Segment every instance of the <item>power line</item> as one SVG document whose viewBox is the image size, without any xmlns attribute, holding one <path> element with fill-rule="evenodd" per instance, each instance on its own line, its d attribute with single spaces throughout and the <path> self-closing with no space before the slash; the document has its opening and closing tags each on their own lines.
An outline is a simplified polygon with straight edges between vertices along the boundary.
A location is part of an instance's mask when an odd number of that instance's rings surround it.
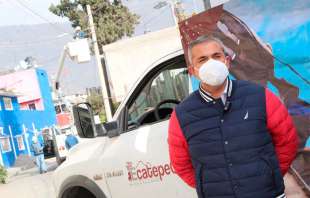
<svg viewBox="0 0 310 198">
<path fill-rule="evenodd" d="M 166 8 L 162 8 L 164 9 L 157 15 L 153 17 L 152 17 L 148 20 L 143 23 L 140 24 L 144 26 L 145 26 L 153 21 L 153 20 L 158 19 L 158 17 L 164 13 L 168 7 L 164 7 Z"/>
<path fill-rule="evenodd" d="M 52 26 L 59 31 L 66 33 L 67 33 L 66 30 L 61 29 L 63 28 L 60 28 L 54 24 L 49 20 L 44 17 L 37 12 L 30 8 L 24 3 L 20 0 L 16 0 L 17 3 L 25 9 L 32 13 L 32 14 L 36 16 L 42 20 L 46 22 Z"/>
<path fill-rule="evenodd" d="M 63 37 L 61 37 L 57 38 L 45 39 L 33 41 L 21 42 L 11 43 L 7 42 L 1 43 L 0 41 L 0 48 L 6 48 L 4 47 L 11 48 L 19 48 L 27 46 L 39 45 L 45 43 L 50 43 L 62 38 Z M 141 23 L 141 25 L 145 26 L 149 24 L 159 17 L 161 15 L 166 11 L 167 7 L 164 7 L 161 12 L 158 14 L 154 16 L 149 18 L 149 19 L 144 22 Z M 103 3 L 102 5 L 98 7 L 98 8 L 94 10 L 94 13 L 98 12 L 101 9 L 105 6 Z M 86 19 L 87 15 L 86 17 L 83 17 Z M 86 30 L 89 29 L 88 27 Z M 21 2 L 18 0 L 17 0 L 17 1 Z M 50 24 L 53 25 L 55 24 Z M 70 35 L 69 33 L 68 35 Z"/>
<path fill-rule="evenodd" d="M 48 64 L 57 62 L 60 58 L 59 54 L 58 56 L 55 56 L 46 60 L 41 61 L 37 61 L 43 65 L 47 65 Z"/>
<path fill-rule="evenodd" d="M 33 41 L 24 42 L 8 43 L 10 42 L 1 43 L 0 41 L 0 47 L 7 47 L 11 48 L 9 47 L 15 48 L 28 46 L 37 45 L 45 43 L 50 43 L 63 38 L 64 37 L 59 37 L 58 39 L 57 37 L 55 38 L 45 39 Z"/>
</svg>

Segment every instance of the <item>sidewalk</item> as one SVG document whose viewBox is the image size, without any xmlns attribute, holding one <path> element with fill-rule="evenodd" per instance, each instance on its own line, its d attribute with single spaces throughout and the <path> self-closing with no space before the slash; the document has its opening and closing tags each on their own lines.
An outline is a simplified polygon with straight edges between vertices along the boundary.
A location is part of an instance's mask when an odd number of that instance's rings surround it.
<svg viewBox="0 0 310 198">
<path fill-rule="evenodd" d="M 8 176 L 7 183 L 9 183 L 12 181 L 17 180 L 21 178 L 26 177 L 37 175 L 39 174 L 39 173 L 38 169 L 34 163 L 32 164 L 34 165 L 30 167 L 28 163 L 28 168 L 22 167 L 14 167 L 7 169 L 8 173 Z M 45 159 L 45 162 L 48 168 L 48 172 L 55 170 L 57 167 L 56 159 L 54 158 L 48 158 L 50 159 Z"/>
<path fill-rule="evenodd" d="M 44 174 L 39 174 L 37 167 L 35 167 L 24 170 L 20 167 L 17 167 L 8 169 L 8 174 L 9 176 L 6 184 L 1 184 L 0 187 L 1 197 L 9 197 L 13 198 L 17 197 L 38 198 L 54 198 L 56 197 L 53 186 L 52 180 L 52 176 L 53 172 L 57 167 L 56 158 L 45 159 L 45 161 L 48 167 L 48 172 Z"/>
</svg>

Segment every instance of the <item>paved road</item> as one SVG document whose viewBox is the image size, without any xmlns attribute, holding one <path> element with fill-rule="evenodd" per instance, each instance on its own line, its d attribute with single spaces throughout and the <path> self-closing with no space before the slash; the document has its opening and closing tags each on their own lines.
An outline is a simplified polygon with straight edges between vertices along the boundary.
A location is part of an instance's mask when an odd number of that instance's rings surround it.
<svg viewBox="0 0 310 198">
<path fill-rule="evenodd" d="M 53 171 L 57 166 L 55 159 L 56 158 L 52 158 L 47 160 L 46 161 L 48 168 L 48 172 L 44 174 L 39 174 L 36 167 L 25 171 L 23 171 L 16 169 L 10 169 L 9 172 L 10 177 L 9 178 L 7 184 L 0 184 L 0 197 L 7 198 L 56 198 L 52 182 L 52 177 Z"/>
<path fill-rule="evenodd" d="M 53 171 L 57 166 L 55 158 L 45 160 L 49 168 L 49 172 L 45 174 L 40 175 L 37 169 L 33 168 L 25 171 L 17 171 L 15 175 L 14 169 L 10 170 L 11 175 L 9 179 L 7 184 L 1 185 L 0 183 L 0 197 L 7 198 L 55 198 L 56 196 L 53 188 L 52 179 L 52 175 Z M 285 177 L 286 192 L 287 198 L 307 198 L 302 191 L 294 179 L 292 175 L 288 174 Z"/>
</svg>

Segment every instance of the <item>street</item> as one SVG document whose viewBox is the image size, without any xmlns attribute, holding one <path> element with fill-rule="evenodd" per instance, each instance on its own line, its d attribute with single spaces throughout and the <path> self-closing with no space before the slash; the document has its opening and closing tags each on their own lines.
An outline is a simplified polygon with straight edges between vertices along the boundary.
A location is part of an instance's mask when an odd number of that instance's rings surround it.
<svg viewBox="0 0 310 198">
<path fill-rule="evenodd" d="M 45 160 L 48 167 L 48 172 L 44 174 L 39 174 L 37 168 L 35 167 L 23 171 L 16 168 L 12 168 L 8 170 L 9 174 L 9 178 L 6 184 L 0 184 L 1 197 L 10 198 L 55 198 L 56 194 L 53 189 L 52 176 L 53 172 L 57 167 L 56 158 L 51 158 Z M 306 198 L 306 197 L 294 179 L 293 176 L 288 173 L 285 177 L 286 192 L 287 198 Z"/>
<path fill-rule="evenodd" d="M 46 163 L 48 167 L 48 172 L 44 174 L 39 174 L 36 166 L 30 169 L 22 171 L 22 170 L 16 168 L 12 168 L 8 170 L 9 176 L 7 184 L 0 184 L 1 197 L 6 198 L 6 197 L 13 198 L 55 198 L 56 196 L 53 188 L 52 179 L 52 175 L 57 166 L 56 159 L 54 158 L 46 159 Z"/>
</svg>

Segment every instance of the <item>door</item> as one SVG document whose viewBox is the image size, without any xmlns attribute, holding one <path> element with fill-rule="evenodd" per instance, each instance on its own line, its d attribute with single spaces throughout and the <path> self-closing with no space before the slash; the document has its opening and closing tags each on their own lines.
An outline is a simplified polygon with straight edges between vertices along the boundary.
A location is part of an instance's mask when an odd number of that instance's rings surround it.
<svg viewBox="0 0 310 198">
<path fill-rule="evenodd" d="M 105 176 L 111 193 L 113 198 L 130 197 L 152 197 L 156 198 L 161 197 L 196 197 L 195 191 L 183 183 L 176 175 L 170 164 L 167 140 L 169 119 L 176 101 L 180 101 L 189 95 L 189 78 L 185 62 L 183 58 L 179 57 L 172 61 L 168 61 L 167 64 L 161 65 L 157 72 L 141 81 L 140 90 L 136 92 L 129 101 L 124 111 L 126 129 L 120 136 L 109 139 L 103 157 L 102 162 L 106 171 Z M 161 102 L 163 104 L 158 106 Z"/>
</svg>

